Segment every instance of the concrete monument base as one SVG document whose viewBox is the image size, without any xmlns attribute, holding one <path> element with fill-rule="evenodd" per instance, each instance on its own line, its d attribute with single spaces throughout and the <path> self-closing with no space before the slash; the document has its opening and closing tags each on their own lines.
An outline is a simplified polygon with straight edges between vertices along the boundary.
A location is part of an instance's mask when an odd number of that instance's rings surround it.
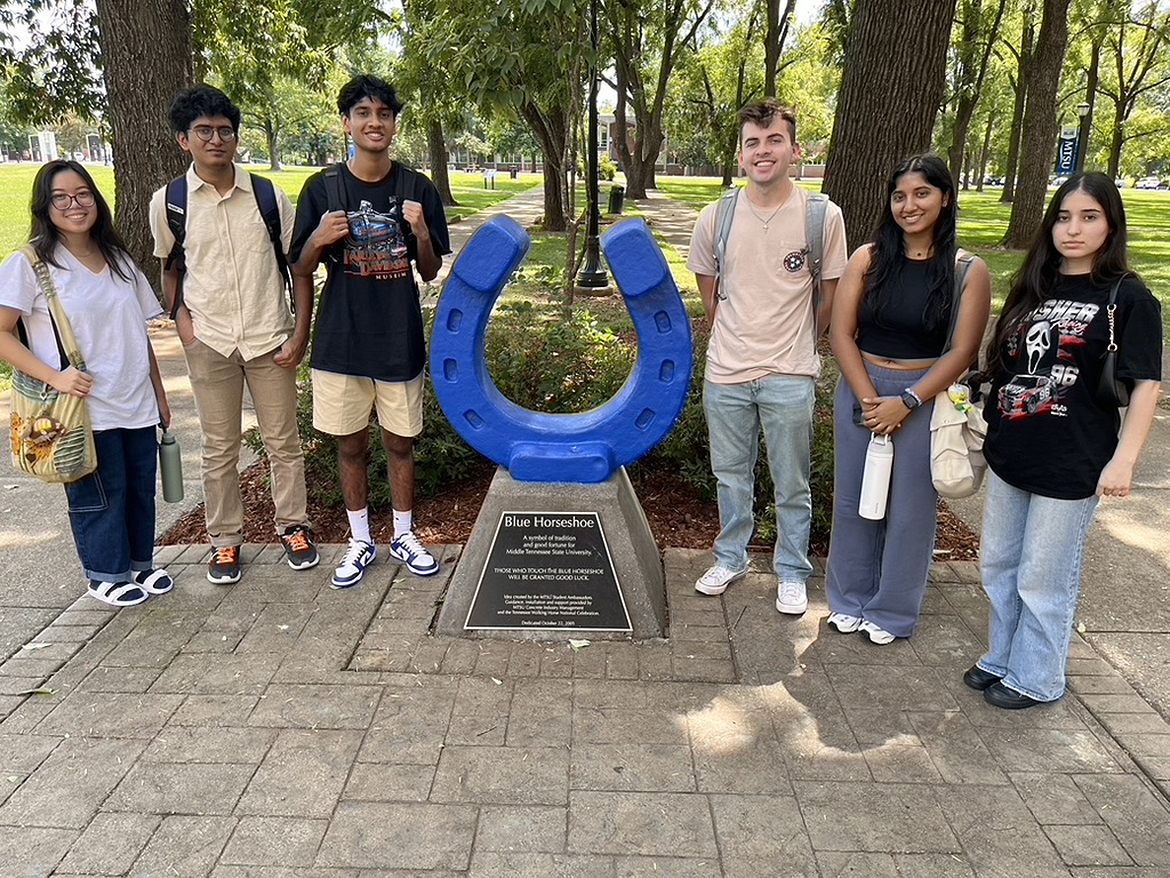
<svg viewBox="0 0 1170 878">
<path fill-rule="evenodd" d="M 516 640 L 663 638 L 667 633 L 665 582 L 660 554 L 642 507 L 623 467 L 598 484 L 526 482 L 514 480 L 504 467 L 498 468 L 449 586 L 437 623 L 437 633 L 449 636 L 487 637 Z M 611 619 L 620 615 L 621 624 L 605 623 L 605 630 L 598 630 L 596 619 Z M 569 585 L 559 580 L 581 579 Z"/>
</svg>

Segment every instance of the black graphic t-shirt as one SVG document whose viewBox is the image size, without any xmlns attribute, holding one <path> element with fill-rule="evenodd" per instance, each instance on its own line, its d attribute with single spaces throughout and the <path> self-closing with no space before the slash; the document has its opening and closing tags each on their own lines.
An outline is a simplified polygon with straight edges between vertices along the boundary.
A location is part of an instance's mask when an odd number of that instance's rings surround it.
<svg viewBox="0 0 1170 878">
<path fill-rule="evenodd" d="M 317 311 L 311 357 L 312 368 L 390 382 L 409 381 L 421 373 L 425 362 L 425 344 L 419 294 L 410 262 L 417 262 L 418 242 L 401 212 L 404 200 L 421 202 L 436 255 L 451 253 L 444 211 L 435 186 L 424 175 L 395 163 L 388 177 L 371 184 L 358 179 L 345 166 L 341 166 L 340 187 L 350 229 L 349 235 L 330 248 L 322 257 L 327 267 L 327 278 Z M 297 216 L 289 259 L 294 263 L 323 215 L 331 207 L 323 171 L 307 179 L 297 204 Z"/>
<path fill-rule="evenodd" d="M 985 409 L 989 429 L 984 453 L 993 471 L 1007 483 L 1028 492 L 1059 499 L 1082 499 L 1095 493 L 1098 478 L 1115 451 L 1120 423 L 1119 410 L 1099 406 L 1092 397 L 1101 375 L 1109 335 L 1106 308 L 1111 284 L 1095 284 L 1089 275 L 1061 276 L 1051 297 L 1026 317 L 1008 340 L 1007 350 L 995 375 Z M 1118 294 L 1114 336 L 1118 346 L 1117 375 L 1126 381 L 1161 380 L 1162 321 L 1160 304 L 1139 281 L 1131 277 L 1122 282 Z"/>
</svg>

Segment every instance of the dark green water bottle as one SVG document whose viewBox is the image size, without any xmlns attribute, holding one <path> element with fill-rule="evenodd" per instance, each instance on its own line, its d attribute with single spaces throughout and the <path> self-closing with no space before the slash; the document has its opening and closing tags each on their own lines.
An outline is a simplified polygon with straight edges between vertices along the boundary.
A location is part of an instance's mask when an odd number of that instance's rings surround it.
<svg viewBox="0 0 1170 878">
<path fill-rule="evenodd" d="M 164 430 L 159 449 L 160 469 L 163 491 L 163 497 L 166 502 L 173 503 L 181 502 L 184 498 L 184 490 L 182 470 L 181 449 L 174 434 Z"/>
</svg>

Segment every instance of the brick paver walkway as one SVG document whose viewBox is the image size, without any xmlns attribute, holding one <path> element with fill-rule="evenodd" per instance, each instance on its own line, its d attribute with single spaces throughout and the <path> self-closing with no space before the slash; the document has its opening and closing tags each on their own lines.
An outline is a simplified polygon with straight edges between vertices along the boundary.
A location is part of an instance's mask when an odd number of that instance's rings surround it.
<svg viewBox="0 0 1170 878">
<path fill-rule="evenodd" d="M 380 561 L 357 589 L 338 593 L 327 586 L 336 546 L 313 572 L 290 572 L 277 546 L 249 546 L 243 582 L 226 588 L 205 582 L 203 547 L 172 547 L 162 550 L 178 588 L 137 608 L 112 612 L 83 597 L 0 669 L 4 772 L 0 811 L 0 875 L 369 878 L 395 876 L 866 876 L 1059 876 L 1149 878 L 1170 874 L 1170 821 L 1164 796 L 1170 779 L 1170 728 L 1083 642 L 1073 645 L 1073 694 L 1055 706 L 1012 713 L 991 709 L 958 678 L 981 647 L 987 611 L 973 563 L 936 565 L 920 632 L 882 649 L 826 629 L 822 578 L 812 580 L 810 612 L 796 620 L 774 612 L 774 577 L 754 572 L 718 599 L 697 596 L 691 583 L 708 561 L 704 552 L 667 551 L 670 639 L 645 643 L 537 644 L 433 637 L 428 631 L 460 549 L 442 547 L 443 573 L 427 580 Z"/>
</svg>

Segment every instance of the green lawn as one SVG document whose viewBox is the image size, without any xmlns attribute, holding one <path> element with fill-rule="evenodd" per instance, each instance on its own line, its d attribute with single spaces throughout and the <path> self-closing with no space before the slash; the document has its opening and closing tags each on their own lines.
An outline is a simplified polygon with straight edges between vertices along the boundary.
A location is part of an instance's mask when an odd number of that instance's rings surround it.
<svg viewBox="0 0 1170 878">
<path fill-rule="evenodd" d="M 27 240 L 29 229 L 29 203 L 33 180 L 39 165 L 34 163 L 0 165 L 0 262 Z M 496 190 L 484 190 L 481 174 L 451 173 L 452 193 L 460 205 L 449 210 L 449 214 L 465 217 L 540 184 L 541 176 L 536 174 L 523 174 L 516 180 L 496 178 Z M 291 167 L 279 172 L 272 172 L 258 165 L 248 168 L 271 179 L 286 192 L 295 203 L 306 179 L 320 169 L 312 167 Z M 116 201 L 112 167 L 89 164 L 88 169 L 102 192 L 112 204 Z"/>
<path fill-rule="evenodd" d="M 1170 192 L 1124 189 L 1123 194 L 1129 226 L 1131 264 L 1162 303 L 1164 325 L 1170 326 Z M 1020 264 L 1023 252 L 999 248 L 998 244 L 1006 229 L 1011 206 L 999 202 L 1000 190 L 960 192 L 959 239 L 963 246 L 977 253 L 986 261 L 993 276 L 994 307 L 1001 305 L 1009 287 L 1011 275 Z M 698 209 L 716 199 L 722 190 L 715 178 L 681 178 L 659 177 L 658 184 L 665 193 Z M 801 182 L 804 187 L 819 191 L 821 181 Z M 850 234 L 851 246 L 855 246 L 860 236 Z"/>
</svg>

